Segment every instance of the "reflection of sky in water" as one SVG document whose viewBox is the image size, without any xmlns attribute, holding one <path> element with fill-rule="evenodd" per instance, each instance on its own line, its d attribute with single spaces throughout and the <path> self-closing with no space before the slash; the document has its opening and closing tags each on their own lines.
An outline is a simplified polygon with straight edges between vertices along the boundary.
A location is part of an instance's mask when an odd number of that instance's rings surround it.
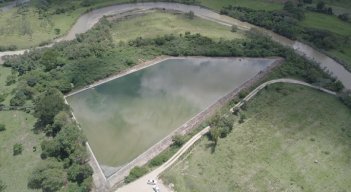
<svg viewBox="0 0 351 192">
<path fill-rule="evenodd" d="M 150 94 L 150 89 L 153 93 L 158 92 L 162 92 L 168 95 L 183 97 L 197 106 L 202 108 L 210 104 L 209 102 L 219 98 L 224 94 L 232 90 L 247 79 L 244 78 L 256 73 L 273 61 L 269 60 L 260 60 L 256 63 L 249 63 L 252 61 L 242 60 L 234 65 L 233 64 L 230 59 L 221 59 L 223 62 L 212 62 L 215 60 L 201 59 L 192 61 L 191 65 L 181 60 L 173 60 L 163 65 L 153 68 L 151 68 L 143 74 L 141 82 L 141 95 Z M 160 68 L 163 68 L 162 73 L 160 73 Z"/>
<path fill-rule="evenodd" d="M 141 153 L 199 112 L 222 96 L 239 86 L 244 82 L 252 77 L 265 67 L 273 62 L 273 60 L 261 59 L 177 59 L 166 61 L 148 68 L 111 81 L 75 95 L 68 98 L 76 117 L 80 123 L 99 162 L 103 164 L 115 166 L 120 165 L 129 161 Z"/>
</svg>

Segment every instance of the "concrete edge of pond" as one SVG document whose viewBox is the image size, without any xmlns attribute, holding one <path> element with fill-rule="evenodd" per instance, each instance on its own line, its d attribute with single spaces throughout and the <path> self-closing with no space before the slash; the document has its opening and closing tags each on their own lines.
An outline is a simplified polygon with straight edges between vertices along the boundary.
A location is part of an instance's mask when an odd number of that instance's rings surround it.
<svg viewBox="0 0 351 192">
<path fill-rule="evenodd" d="M 251 87 L 261 80 L 269 73 L 275 68 L 283 63 L 284 59 L 279 57 L 272 57 L 268 58 L 259 58 L 262 59 L 275 59 L 275 61 L 266 68 L 259 72 L 252 78 L 246 81 L 241 85 L 237 88 L 222 97 L 205 109 L 196 115 L 179 127 L 173 131 L 160 141 L 145 151 L 133 160 L 114 173 L 110 177 L 106 178 L 101 169 L 93 153 L 90 148 L 89 151 L 92 156 L 91 163 L 94 169 L 94 183 L 97 191 L 107 191 L 118 187 L 122 185 L 124 179 L 129 173 L 132 168 L 136 166 L 140 166 L 144 165 L 153 158 L 159 154 L 167 148 L 172 144 L 172 137 L 177 134 L 185 134 L 197 127 L 205 120 L 212 116 L 216 111 L 222 107 L 237 95 L 241 91 L 247 89 Z M 139 66 L 141 70 L 146 67 L 160 62 L 167 59 L 195 58 L 207 58 L 205 57 L 163 57 L 160 61 L 152 63 L 153 62 L 144 62 L 149 64 L 145 66 L 145 64 Z M 136 69 L 131 69 L 121 73 L 125 75 L 135 71 Z M 117 74 L 112 80 L 122 76 Z M 85 90 L 89 88 L 90 87 L 85 88 L 80 91 Z M 231 57 L 229 57 L 221 57 L 227 59 Z M 107 78 L 104 82 L 108 82 Z M 102 84 L 96 84 L 95 86 Z"/>
</svg>

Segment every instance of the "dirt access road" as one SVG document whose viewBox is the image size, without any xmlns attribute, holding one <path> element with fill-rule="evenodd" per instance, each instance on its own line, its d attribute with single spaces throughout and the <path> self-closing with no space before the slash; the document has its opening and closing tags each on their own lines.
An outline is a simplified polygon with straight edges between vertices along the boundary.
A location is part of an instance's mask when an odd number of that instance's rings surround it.
<svg viewBox="0 0 351 192">
<path fill-rule="evenodd" d="M 118 192 L 153 192 L 152 185 L 147 184 L 148 180 L 155 179 L 153 180 L 160 181 L 156 183 L 160 189 L 160 192 L 170 192 L 172 191 L 161 182 L 158 178 L 160 174 L 172 166 L 191 146 L 210 130 L 210 127 L 207 127 L 201 131 L 194 136 L 186 143 L 182 146 L 180 150 L 165 163 L 156 169 L 144 176 L 135 181 L 120 188 L 115 191 Z M 240 107 L 244 104 L 243 103 L 248 101 L 252 99 L 258 92 L 266 87 L 266 86 L 277 83 L 285 83 L 296 84 L 313 88 L 332 95 L 336 95 L 336 93 L 320 87 L 312 85 L 302 81 L 291 79 L 277 79 L 275 80 L 267 81 L 256 88 L 252 91 L 240 102 L 230 109 L 230 112 L 233 112 L 233 108 Z"/>
</svg>

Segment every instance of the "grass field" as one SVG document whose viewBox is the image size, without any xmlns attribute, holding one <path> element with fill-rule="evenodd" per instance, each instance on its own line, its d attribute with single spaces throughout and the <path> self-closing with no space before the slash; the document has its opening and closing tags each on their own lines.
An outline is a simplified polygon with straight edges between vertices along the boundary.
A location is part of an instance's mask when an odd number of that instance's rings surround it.
<svg viewBox="0 0 351 192">
<path fill-rule="evenodd" d="M 42 136 L 34 134 L 31 130 L 35 122 L 35 118 L 29 114 L 19 111 L 10 111 L 6 112 L 2 111 L 0 114 L 0 123 L 5 124 L 6 126 L 6 130 L 0 133 L 0 178 L 7 186 L 5 191 L 14 192 L 37 191 L 35 190 L 31 190 L 27 188 L 27 180 L 33 169 L 41 161 L 40 156 L 40 141 Z M 23 144 L 23 151 L 21 155 L 13 156 L 13 146 L 15 143 L 19 143 Z M 37 151 L 33 153 L 33 146 L 37 146 Z"/>
<path fill-rule="evenodd" d="M 329 15 L 311 12 L 307 12 L 305 15 L 306 17 L 301 23 L 302 26 L 326 30 L 342 35 L 350 35 L 351 33 L 351 23 L 346 22 L 342 21 L 335 16 L 331 16 Z"/>
<path fill-rule="evenodd" d="M 216 39 L 224 38 L 225 39 L 244 38 L 244 34 L 239 32 L 230 32 L 231 28 L 219 24 L 195 17 L 194 19 L 189 19 L 183 14 L 167 13 L 161 12 L 155 11 L 157 12 L 148 13 L 143 16 L 140 16 L 120 21 L 114 22 L 113 27 L 113 38 L 116 42 L 121 41 L 126 41 L 134 39 L 138 37 L 149 38 L 160 36 L 171 33 L 176 34 L 183 34 L 187 31 L 193 33 L 199 33 L 205 36 Z"/>
<path fill-rule="evenodd" d="M 178 162 L 161 177 L 165 182 L 174 184 L 177 192 L 190 191 L 200 191 L 204 192 L 217 191 L 317 191 L 321 192 L 340 191 L 348 191 L 351 187 L 350 179 L 351 173 L 350 159 L 351 137 L 351 111 L 339 102 L 337 98 L 311 89 L 293 85 L 275 85 L 262 92 L 248 104 L 248 110 L 244 112 L 248 119 L 242 124 L 235 123 L 234 131 L 226 138 L 220 140 L 213 154 L 208 146 L 212 144 L 207 138 L 203 138 L 183 160 Z M 276 89 L 272 87 L 281 87 Z"/>
<path fill-rule="evenodd" d="M 328 53 L 334 57 L 338 58 L 339 59 L 345 63 L 345 65 L 344 66 L 351 71 L 351 47 L 347 48 L 345 48 L 341 51 L 343 52 L 336 50 L 328 51 Z"/>
</svg>

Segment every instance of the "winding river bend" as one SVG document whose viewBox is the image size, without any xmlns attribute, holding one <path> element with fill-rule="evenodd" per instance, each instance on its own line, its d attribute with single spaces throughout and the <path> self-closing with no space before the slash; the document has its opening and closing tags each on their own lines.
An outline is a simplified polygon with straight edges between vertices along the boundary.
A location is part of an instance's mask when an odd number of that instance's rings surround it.
<svg viewBox="0 0 351 192">
<path fill-rule="evenodd" d="M 294 41 L 277 34 L 270 31 L 236 19 L 227 16 L 221 15 L 211 10 L 199 6 L 174 3 L 152 2 L 146 3 L 125 4 L 110 6 L 94 10 L 79 17 L 77 21 L 66 36 L 56 40 L 54 43 L 74 39 L 76 34 L 87 32 L 90 29 L 104 16 L 109 16 L 123 13 L 129 11 L 139 9 L 139 10 L 158 9 L 162 9 L 186 12 L 193 11 L 196 16 L 227 26 L 236 25 L 240 29 L 245 30 L 256 29 L 271 37 L 275 41 L 283 45 L 294 49 L 296 53 L 319 63 L 321 67 L 332 73 L 335 77 L 341 81 L 347 89 L 351 89 L 351 73 L 348 71 L 340 64 L 331 58 L 307 45 L 297 41 Z M 22 54 L 27 50 L 23 50 L 17 51 L 0 52 L 0 64 L 1 62 L 1 56 Z"/>
</svg>

